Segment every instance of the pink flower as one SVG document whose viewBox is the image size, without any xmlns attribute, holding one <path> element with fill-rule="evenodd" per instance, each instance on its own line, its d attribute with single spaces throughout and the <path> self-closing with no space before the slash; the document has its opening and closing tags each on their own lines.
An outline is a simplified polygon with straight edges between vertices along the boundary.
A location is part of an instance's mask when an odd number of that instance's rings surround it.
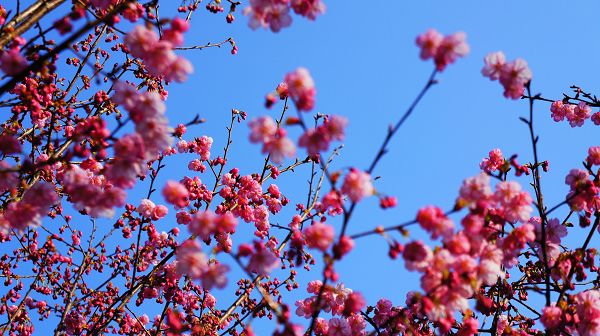
<svg viewBox="0 0 600 336">
<path fill-rule="evenodd" d="M 57 176 L 63 188 L 63 192 L 68 195 L 75 208 L 81 211 L 85 211 L 88 215 L 95 218 L 100 217 L 104 217 L 109 218 L 113 216 L 115 211 L 114 208 L 124 205 L 126 196 L 124 190 L 111 184 L 104 175 L 98 175 L 92 171 L 87 169 L 83 169 L 79 166 L 74 165 L 62 170 Z"/>
<path fill-rule="evenodd" d="M 504 164 L 506 162 L 500 149 L 494 149 L 489 152 L 489 158 L 484 158 L 480 164 L 480 168 L 484 171 L 490 173 L 494 172 L 500 169 Z"/>
<path fill-rule="evenodd" d="M 558 219 L 554 218 L 549 220 L 548 221 L 545 228 L 545 233 L 546 239 L 545 244 L 549 243 L 560 244 L 562 238 L 567 235 L 567 227 L 562 225 Z M 538 242 L 542 242 L 542 234 L 541 219 L 538 217 L 532 217 L 529 222 L 535 226 L 536 239 Z"/>
<path fill-rule="evenodd" d="M 203 212 L 199 212 L 193 215 L 191 221 L 188 226 L 189 231 L 196 235 L 201 239 L 205 241 L 209 241 L 211 236 L 216 233 L 216 229 L 215 216 L 213 212 L 209 210 Z"/>
<path fill-rule="evenodd" d="M 429 29 L 424 33 L 418 36 L 416 40 L 416 44 L 421 48 L 420 57 L 422 60 L 426 60 L 435 56 L 439 47 L 441 43 L 444 38 L 437 30 L 433 29 Z"/>
<path fill-rule="evenodd" d="M 325 4 L 320 0 L 291 0 L 291 6 L 295 13 L 299 15 L 303 16 L 311 20 L 315 20 L 317 16 L 325 12 L 326 8 Z"/>
<path fill-rule="evenodd" d="M 579 104 L 574 106 L 572 112 L 566 114 L 566 118 L 567 118 L 571 127 L 580 127 L 584 124 L 585 120 L 589 118 L 591 114 L 591 108 L 584 102 L 580 102 Z"/>
<path fill-rule="evenodd" d="M 279 258 L 268 248 L 261 241 L 260 243 L 255 243 L 255 250 L 251 255 L 249 263 L 247 267 L 250 272 L 256 273 L 262 276 L 266 276 L 279 266 Z"/>
<path fill-rule="evenodd" d="M 448 65 L 455 62 L 460 57 L 464 57 L 469 51 L 469 47 L 466 42 L 466 34 L 462 32 L 458 32 L 447 36 L 443 36 L 434 29 L 430 29 L 417 37 L 416 44 L 421 48 L 420 57 L 421 59 L 426 60 L 433 57 L 437 71 L 443 71 L 446 67 Z"/>
<path fill-rule="evenodd" d="M 288 93 L 296 105 L 296 106 L 299 111 L 309 111 L 313 109 L 316 92 L 313 80 L 308 70 L 305 68 L 300 67 L 294 71 L 287 74 L 286 75 L 284 80 L 288 88 Z"/>
<path fill-rule="evenodd" d="M 136 211 L 141 215 L 146 218 L 151 218 L 154 212 L 155 205 L 151 200 L 147 199 L 142 199 L 139 206 L 137 207 Z"/>
<path fill-rule="evenodd" d="M 484 201 L 488 200 L 492 193 L 490 185 L 490 177 L 484 173 L 480 173 L 479 175 L 465 179 L 459 191 L 460 199 L 465 202 L 469 205 L 473 205 L 480 201 Z"/>
<path fill-rule="evenodd" d="M 392 196 L 385 196 L 380 199 L 380 207 L 383 209 L 387 209 L 392 208 L 397 206 L 398 202 L 396 197 Z"/>
<path fill-rule="evenodd" d="M 113 160 L 105 166 L 105 170 L 104 174 L 109 181 L 114 185 L 120 188 L 132 188 L 137 178 L 143 176 L 147 173 L 147 166 L 145 160 L 145 150 L 142 137 L 137 133 L 132 133 L 124 136 L 114 143 L 114 151 L 115 155 Z"/>
<path fill-rule="evenodd" d="M 187 23 L 183 24 L 176 19 L 172 23 L 172 27 L 164 31 L 163 39 L 159 40 L 158 34 L 142 25 L 135 26 L 134 29 L 125 36 L 124 41 L 127 47 L 133 56 L 143 60 L 149 73 L 157 77 L 163 77 L 168 81 L 174 80 L 178 82 L 182 82 L 186 80 L 188 74 L 193 72 L 192 64 L 184 58 L 175 56 L 172 48 L 182 44 L 183 40 L 182 34 L 187 28 Z"/>
<path fill-rule="evenodd" d="M 468 317 L 470 318 L 465 318 L 462 325 L 458 331 L 456 336 L 472 336 L 477 334 L 478 330 L 478 320 L 472 317 Z"/>
<path fill-rule="evenodd" d="M 15 171 L 8 171 L 12 168 L 9 163 L 3 160 L 0 160 L 0 192 L 2 193 L 11 189 L 17 187 L 19 179 L 18 173 Z"/>
<path fill-rule="evenodd" d="M 587 162 L 592 165 L 600 165 L 600 146 L 593 146 L 588 149 L 588 153 Z"/>
<path fill-rule="evenodd" d="M 531 81 L 532 74 L 525 60 L 518 58 L 512 62 L 506 63 L 502 68 L 499 80 L 504 87 L 504 96 L 513 99 L 518 99 L 524 94 L 524 86 Z"/>
<path fill-rule="evenodd" d="M 579 169 L 572 169 L 566 177 L 565 182 L 572 188 L 567 196 L 568 203 L 573 211 L 592 211 L 600 206 L 600 197 L 598 196 L 600 189 L 596 186 L 594 182 L 590 180 L 590 176 L 587 171 Z"/>
<path fill-rule="evenodd" d="M 500 264 L 493 261 L 489 259 L 482 259 L 478 266 L 477 273 L 477 277 L 483 284 L 488 285 L 492 285 L 497 282 L 497 278 L 505 278 L 505 273 L 502 269 Z"/>
<path fill-rule="evenodd" d="M 525 222 L 530 219 L 530 214 L 533 210 L 531 206 L 532 200 L 530 195 L 525 191 L 521 191 L 521 187 L 517 182 L 511 181 L 503 181 L 496 185 L 496 190 L 494 194 L 494 198 L 499 204 L 503 211 L 504 217 L 506 220 L 513 223 L 520 220 L 520 221 Z"/>
<path fill-rule="evenodd" d="M 236 231 L 237 223 L 237 219 L 229 212 L 225 212 L 227 213 L 221 214 L 216 218 L 215 222 L 217 231 L 221 233 L 228 233 L 232 234 Z"/>
<path fill-rule="evenodd" d="M 516 228 L 508 235 L 502 240 L 501 244 L 504 255 L 504 265 L 509 268 L 517 264 L 517 257 L 526 244 L 535 240 L 535 229 L 533 225 L 528 223 L 526 223 Z"/>
<path fill-rule="evenodd" d="M 341 116 L 334 115 L 326 118 L 323 125 L 324 125 L 330 138 L 333 140 L 341 141 L 344 140 L 345 129 L 348 123 L 348 119 Z"/>
<path fill-rule="evenodd" d="M 330 136 L 326 129 L 321 127 L 316 127 L 318 128 L 309 129 L 300 137 L 298 145 L 307 149 L 307 152 L 311 155 L 316 155 L 323 151 L 327 151 L 329 147 L 331 140 Z"/>
<path fill-rule="evenodd" d="M 576 309 L 579 322 L 577 325 L 577 330 L 581 336 L 592 336 L 600 334 L 600 293 L 598 290 L 592 289 L 580 293 L 575 296 Z"/>
<path fill-rule="evenodd" d="M 545 306 L 542 310 L 542 315 L 540 319 L 541 323 L 543 324 L 545 328 L 550 329 L 555 329 L 562 324 L 562 310 L 554 305 L 550 306 Z"/>
<path fill-rule="evenodd" d="M 463 57 L 467 55 L 469 51 L 469 47 L 466 41 L 466 34 L 463 32 L 458 32 L 453 34 L 445 36 L 438 47 L 436 53 L 434 57 L 435 64 L 438 71 L 443 71 L 446 67 L 448 65 L 455 62 L 459 57 Z"/>
<path fill-rule="evenodd" d="M 143 25 L 137 25 L 125 36 L 124 40 L 129 50 L 133 56 L 137 57 L 141 57 L 150 52 L 154 47 L 158 41 L 158 35 L 153 31 L 147 28 Z"/>
<path fill-rule="evenodd" d="M 286 137 L 286 133 L 284 129 L 279 128 L 274 136 L 264 143 L 262 153 L 269 153 L 271 160 L 275 163 L 279 164 L 283 162 L 285 157 L 292 158 L 295 156 L 296 150 L 294 143 L 290 139 Z"/>
<path fill-rule="evenodd" d="M 28 65 L 27 60 L 21 54 L 18 48 L 13 48 L 6 51 L 0 53 L 0 69 L 9 76 L 14 76 L 20 73 L 26 69 Z"/>
<path fill-rule="evenodd" d="M 427 206 L 419 210 L 416 218 L 420 225 L 427 231 L 431 233 L 432 240 L 441 236 L 444 237 L 448 237 L 452 234 L 454 227 L 453 223 L 444 213 L 440 208 L 433 206 Z"/>
<path fill-rule="evenodd" d="M 268 141 L 273 137 L 274 137 L 277 130 L 277 125 L 273 119 L 268 116 L 263 116 L 256 119 L 251 120 L 248 124 L 251 130 L 250 135 L 250 141 L 254 143 L 264 143 Z"/>
<path fill-rule="evenodd" d="M 329 320 L 328 331 L 328 332 L 327 336 L 347 336 L 352 335 L 352 331 L 350 326 L 346 320 L 342 318 L 333 318 Z"/>
<path fill-rule="evenodd" d="M 275 4 L 270 7 L 268 11 L 266 11 L 265 16 L 265 20 L 268 24 L 270 28 L 273 32 L 279 32 L 283 28 L 288 27 L 292 24 L 292 19 L 289 13 L 289 9 L 286 5 L 280 4 Z"/>
<path fill-rule="evenodd" d="M 220 288 L 224 288 L 227 283 L 227 279 L 225 274 L 229 271 L 229 267 L 215 261 L 208 264 L 204 270 L 200 278 L 202 285 L 203 289 L 210 290 L 214 287 Z"/>
<path fill-rule="evenodd" d="M 188 191 L 184 185 L 178 182 L 170 180 L 166 183 L 162 191 L 162 193 L 166 201 L 176 207 L 181 208 L 185 207 L 189 201 L 187 199 L 189 195 Z"/>
<path fill-rule="evenodd" d="M 210 159 L 210 154 L 211 156 L 210 150 L 213 143 L 213 138 L 208 136 L 202 136 L 201 138 L 196 140 L 195 142 L 197 146 L 196 146 L 194 151 L 200 155 L 201 160 L 206 161 Z"/>
<path fill-rule="evenodd" d="M 324 252 L 330 247 L 333 242 L 334 238 L 334 231 L 333 227 L 322 222 L 317 222 L 313 221 L 312 225 L 309 226 L 304 229 L 304 234 L 306 238 L 306 242 L 309 247 L 316 248 Z"/>
<path fill-rule="evenodd" d="M 355 168 L 351 168 L 349 172 L 346 176 L 344 180 L 341 188 L 341 192 L 347 196 L 353 202 L 357 202 L 365 197 L 370 196 L 374 194 L 375 190 L 372 184 L 370 175 L 367 173 L 359 170 Z"/>
<path fill-rule="evenodd" d="M 562 101 L 558 100 L 559 101 L 554 101 L 551 105 L 550 112 L 551 110 L 551 116 L 555 122 L 561 121 L 564 120 L 565 116 L 565 105 Z"/>
<path fill-rule="evenodd" d="M 201 250 L 199 243 L 194 240 L 186 240 L 177 248 L 176 255 L 176 270 L 179 275 L 186 275 L 195 280 L 200 280 L 204 272 L 206 272 L 208 266 L 208 262 L 205 254 Z"/>
<path fill-rule="evenodd" d="M 405 248 L 403 252 L 403 257 L 405 261 L 406 268 L 411 271 L 414 270 L 423 271 L 428 267 L 433 256 L 431 249 L 421 241 L 414 241 L 405 245 Z"/>
<path fill-rule="evenodd" d="M 59 201 L 59 197 L 53 185 L 44 181 L 38 181 L 25 192 L 21 200 L 9 203 L 4 213 L 0 213 L 0 230 L 6 231 L 10 228 L 22 233 L 27 227 L 37 227 L 41 225 L 42 218 L 46 216 L 50 208 Z"/>
<path fill-rule="evenodd" d="M 484 59 L 485 65 L 482 70 L 482 74 L 486 77 L 490 78 L 490 80 L 499 80 L 501 73 L 506 61 L 504 53 L 500 51 L 494 52 L 488 54 Z"/>
<path fill-rule="evenodd" d="M 591 121 L 595 124 L 593 125 L 600 125 L 600 112 L 598 112 L 594 113 L 591 117 Z"/>
<path fill-rule="evenodd" d="M 253 29 L 256 29 L 260 27 L 269 27 L 274 32 L 278 32 L 282 29 L 291 25 L 292 19 L 289 13 L 290 9 L 288 3 L 279 3 L 279 1 L 263 0 L 250 0 L 250 7 L 244 8 L 244 14 L 250 16 L 249 26 Z"/>
</svg>

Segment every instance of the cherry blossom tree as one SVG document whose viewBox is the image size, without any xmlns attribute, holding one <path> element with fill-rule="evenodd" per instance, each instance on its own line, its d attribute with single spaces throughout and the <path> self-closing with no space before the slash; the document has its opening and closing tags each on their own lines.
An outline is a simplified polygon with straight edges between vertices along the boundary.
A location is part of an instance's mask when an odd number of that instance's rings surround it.
<svg viewBox="0 0 600 336">
<path fill-rule="evenodd" d="M 176 125 L 169 123 L 168 87 L 184 84 L 194 68 L 185 53 L 213 47 L 239 51 L 233 38 L 203 45 L 189 45 L 186 33 L 198 12 L 205 10 L 234 25 L 244 15 L 251 29 L 266 29 L 276 33 L 300 19 L 316 20 L 327 11 L 323 0 L 183 1 L 178 8 L 168 1 L 112 0 L 39 0 L 31 3 L 0 6 L 0 105 L 3 111 L 0 139 L 0 235 L 1 253 L 0 332 L 10 335 L 52 334 L 57 335 L 251 335 L 267 333 L 253 329 L 254 320 L 270 321 L 272 335 L 543 335 L 600 335 L 600 284 L 596 249 L 589 245 L 600 224 L 600 147 L 590 147 L 564 179 L 570 190 L 559 204 L 548 204 L 541 185 L 550 165 L 538 152 L 539 131 L 534 123 L 534 105 L 548 112 L 544 117 L 578 128 L 586 124 L 600 125 L 600 99 L 583 88 L 573 86 L 561 97 L 548 97 L 533 92 L 533 76 L 526 61 L 491 51 L 482 62 L 481 75 L 501 84 L 504 97 L 522 108 L 529 141 L 519 154 L 532 156 L 531 161 L 518 163 L 516 154 L 506 155 L 496 147 L 479 163 L 480 174 L 465 177 L 450 206 L 424 205 L 401 224 L 380 226 L 370 223 L 365 231 L 349 235 L 355 210 L 368 198 L 378 198 L 381 211 L 399 206 L 397 196 L 382 193 L 376 172 L 394 137 L 448 68 L 470 53 L 465 32 L 443 34 L 432 28 L 417 36 L 415 57 L 431 63 L 432 71 L 420 92 L 386 131 L 368 166 L 362 167 L 346 162 L 346 169 L 333 168 L 332 163 L 343 158 L 341 150 L 349 120 L 341 115 L 315 113 L 318 83 L 301 63 L 272 81 L 272 92 L 265 92 L 265 110 L 277 111 L 275 119 L 268 113 L 250 117 L 241 109 L 232 109 L 225 134 L 199 134 L 207 114 Z M 369 288 L 347 288 L 336 268 L 363 238 L 377 235 L 389 248 L 388 255 L 372 257 L 398 259 L 397 264 L 420 278 L 420 288 L 414 288 L 402 303 L 386 298 L 369 303 L 363 294 Z M 244 171 L 229 155 L 235 139 L 257 145 L 264 156 L 248 157 L 261 165 L 257 171 Z M 175 155 L 189 164 L 161 183 L 161 172 Z M 281 176 L 308 181 L 303 190 L 288 190 L 278 181 Z M 587 237 L 577 246 L 568 246 L 562 239 L 578 229 Z M 249 128 L 249 139 L 240 139 L 236 129 Z M 214 138 L 225 136 L 224 148 L 213 146 Z M 410 235 L 419 230 L 430 237 L 421 241 Z M 298 276 L 306 277 L 307 288 L 300 288 Z M 543 301 L 529 300 L 532 293 L 543 295 Z M 301 130 L 298 138 L 291 130 Z"/>
</svg>

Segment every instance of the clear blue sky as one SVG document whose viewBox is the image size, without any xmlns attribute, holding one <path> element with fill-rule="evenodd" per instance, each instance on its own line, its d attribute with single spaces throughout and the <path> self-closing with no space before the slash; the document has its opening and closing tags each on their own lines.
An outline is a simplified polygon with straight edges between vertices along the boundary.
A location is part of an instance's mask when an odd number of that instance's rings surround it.
<svg viewBox="0 0 600 336">
<path fill-rule="evenodd" d="M 432 204 L 448 209 L 452 207 L 462 180 L 477 173 L 480 160 L 493 148 L 500 148 L 507 155 L 518 153 L 520 162 L 528 162 L 532 156 L 526 126 L 517 119 L 528 112 L 526 101 L 510 101 L 503 98 L 501 85 L 481 76 L 482 59 L 488 52 L 503 50 L 509 59 L 524 57 L 533 72 L 533 90 L 551 98 L 558 98 L 574 83 L 595 93 L 600 85 L 598 74 L 600 48 L 596 42 L 600 33 L 597 17 L 600 5 L 597 1 L 564 2 L 560 1 L 410 1 L 358 2 L 328 0 L 326 14 L 311 22 L 295 16 L 293 25 L 277 34 L 267 31 L 251 31 L 247 26 L 247 19 L 239 14 L 234 25 L 225 24 L 224 15 L 213 15 L 203 10 L 194 15 L 191 32 L 186 35 L 186 45 L 220 42 L 231 36 L 236 40 L 240 52 L 233 57 L 227 48 L 187 52 L 183 54 L 194 63 L 195 72 L 186 83 L 171 85 L 167 113 L 172 125 L 190 120 L 198 112 L 208 122 L 191 130 L 190 136 L 211 135 L 215 140 L 213 155 L 217 154 L 224 144 L 231 107 L 246 111 L 250 118 L 266 114 L 275 115 L 279 109 L 268 111 L 263 107 L 264 95 L 274 89 L 287 72 L 301 66 L 308 68 L 314 77 L 317 89 L 316 112 L 345 115 L 350 121 L 342 156 L 335 161 L 335 168 L 367 167 L 384 137 L 387 126 L 397 120 L 423 85 L 432 69 L 432 63 L 419 60 L 414 38 L 431 26 L 444 34 L 465 31 L 472 51 L 439 76 L 440 84 L 432 89 L 391 143 L 391 149 L 374 173 L 382 177 L 375 183 L 378 190 L 398 197 L 399 207 L 386 211 L 379 211 L 375 197 L 359 204 L 349 227 L 348 233 L 360 232 L 380 225 L 389 226 L 412 219 L 421 206 Z M 401 261 L 387 258 L 387 245 L 380 236 L 357 240 L 357 247 L 337 267 L 347 287 L 361 291 L 371 305 L 384 295 L 398 305 L 404 303 L 406 291 L 418 289 L 418 278 L 404 269 Z M 597 130 L 589 121 L 582 129 L 572 129 L 565 123 L 555 123 L 550 119 L 549 104 L 536 104 L 536 128 L 540 136 L 540 160 L 550 160 L 550 172 L 542 176 L 542 184 L 549 206 L 563 201 L 567 188 L 563 179 L 571 168 L 578 167 L 587 154 L 588 145 L 597 145 Z M 246 173 L 254 172 L 262 166 L 259 146 L 247 144 L 248 128 L 244 125 L 236 130 L 229 162 Z M 295 203 L 305 200 L 307 170 L 299 169 L 294 180 L 282 179 L 282 192 Z M 184 175 L 189 156 L 184 159 L 169 158 L 158 185 L 170 178 Z M 289 297 L 289 304 L 299 297 L 305 297 L 305 284 L 310 280 L 321 279 L 320 268 L 309 272 L 299 271 L 301 288 Z M 216 292 L 219 308 L 227 308 L 233 297 L 224 289 Z M 234 284 L 239 271 L 225 254 L 220 261 L 231 264 L 230 284 Z M 157 224 L 166 230 L 177 224 L 170 218 Z M 255 330 L 262 335 L 273 326 L 259 323 Z M 581 240 L 581 234 L 570 232 L 569 243 Z M 272 220 L 286 226 L 289 217 L 279 216 Z M 421 239 L 426 236 L 416 228 L 410 234 Z M 133 192 L 131 202 L 145 196 Z M 290 136 L 296 139 L 300 132 L 290 129 Z M 243 241 L 244 229 L 233 241 Z M 526 177 L 518 180 L 525 186 L 531 181 Z M 331 221 L 339 231 L 340 221 Z"/>
</svg>

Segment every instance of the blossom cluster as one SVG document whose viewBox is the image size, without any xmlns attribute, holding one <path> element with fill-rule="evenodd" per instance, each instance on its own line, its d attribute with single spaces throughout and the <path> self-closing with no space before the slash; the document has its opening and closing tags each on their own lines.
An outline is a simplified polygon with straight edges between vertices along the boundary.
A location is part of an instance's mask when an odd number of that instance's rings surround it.
<svg viewBox="0 0 600 336">
<path fill-rule="evenodd" d="M 592 113 L 592 109 L 586 102 L 582 102 L 575 104 L 566 103 L 560 100 L 559 100 L 552 103 L 550 109 L 552 118 L 556 123 L 566 119 L 571 127 L 579 127 L 583 126 L 584 122 L 591 117 L 592 122 L 596 125 L 600 125 L 600 112 Z"/>
<path fill-rule="evenodd" d="M 292 18 L 289 12 L 292 10 L 297 14 L 311 20 L 315 20 L 317 16 L 323 14 L 326 8 L 324 3 L 320 0 L 250 0 L 250 6 L 244 9 L 244 14 L 250 17 L 249 25 L 252 29 L 256 29 L 260 27 L 269 28 L 274 32 L 278 32 L 283 28 L 290 26 L 292 22 Z"/>
<path fill-rule="evenodd" d="M 485 64 L 482 70 L 482 74 L 492 80 L 498 80 L 504 89 L 504 97 L 512 99 L 519 99 L 524 95 L 525 87 L 531 80 L 532 74 L 526 61 L 520 58 L 518 58 L 511 62 L 507 62 L 504 53 L 500 51 L 489 53 L 484 59 Z"/>
<path fill-rule="evenodd" d="M 442 71 L 450 64 L 454 63 L 458 58 L 466 56 L 470 49 L 466 41 L 466 34 L 463 32 L 459 32 L 444 36 L 435 29 L 430 29 L 418 36 L 415 43 L 420 47 L 420 58 L 424 60 L 433 58 L 437 71 Z"/>
<path fill-rule="evenodd" d="M 251 130 L 250 141 L 254 143 L 262 143 L 262 154 L 268 153 L 272 161 L 276 163 L 282 163 L 285 157 L 292 158 L 296 155 L 296 148 L 294 144 L 290 139 L 286 137 L 287 133 L 285 129 L 281 127 L 269 116 L 262 116 L 249 122 L 249 126 Z"/>
<path fill-rule="evenodd" d="M 142 25 L 138 25 L 128 34 L 124 38 L 125 43 L 132 56 L 142 59 L 149 72 L 154 76 L 161 77 L 168 81 L 184 82 L 193 70 L 191 63 L 182 56 L 178 56 L 173 52 L 173 48 L 183 45 L 183 33 L 189 29 L 189 23 L 181 18 L 175 18 L 171 23 L 171 27 L 163 31 L 160 40 L 156 33 Z"/>
<path fill-rule="evenodd" d="M 0 241 L 7 252 L 0 256 L 0 271 L 5 289 L 0 297 L 0 316 L 6 319 L 0 330 L 11 335 L 32 335 L 37 320 L 58 321 L 54 334 L 78 334 L 253 335 L 251 320 L 266 318 L 277 322 L 273 335 L 286 336 L 310 333 L 320 336 L 406 335 L 452 334 L 470 336 L 486 331 L 498 335 L 539 335 L 544 327 L 549 335 L 569 334 L 587 336 L 600 335 L 600 293 L 592 281 L 598 271 L 596 249 L 589 246 L 600 222 L 600 147 L 590 147 L 582 167 L 572 169 L 564 179 L 569 189 L 564 201 L 555 207 L 545 205 L 538 178 L 548 170 L 548 161 L 517 164 L 516 155 L 505 158 L 500 148 L 492 150 L 480 163 L 481 174 L 465 179 L 453 208 L 446 211 L 435 205 L 422 206 L 411 221 L 389 227 L 352 224 L 353 211 L 374 195 L 383 209 L 395 207 L 399 201 L 376 190 L 376 167 L 396 129 L 392 128 L 368 170 L 336 161 L 339 148 L 325 158 L 333 142 L 345 140 L 348 120 L 342 116 L 317 113 L 306 117 L 316 106 L 316 85 L 309 71 L 302 67 L 288 73 L 267 99 L 267 109 L 280 100 L 285 102 L 279 120 L 263 115 L 249 121 L 250 142 L 259 144 L 268 156 L 255 171 L 237 167 L 228 154 L 238 124 L 244 124 L 247 114 L 233 108 L 227 142 L 222 154 L 213 147 L 214 139 L 207 135 L 189 136 L 187 129 L 203 122 L 200 117 L 171 129 L 165 114 L 168 82 L 183 82 L 192 71 L 191 63 L 174 52 L 179 49 L 197 49 L 229 43 L 237 50 L 232 39 L 204 46 L 180 48 L 198 1 L 181 4 L 176 10 L 188 16 L 171 20 L 159 17 L 159 1 L 92 0 L 74 3 L 71 11 L 48 25 L 38 23 L 39 18 L 0 8 L 0 36 L 12 36 L 31 25 L 40 31 L 10 38 L 0 46 L 0 69 L 4 72 L 1 107 L 9 111 L 0 128 Z M 389 247 L 388 256 L 419 276 L 420 289 L 409 292 L 401 306 L 384 297 L 370 305 L 360 292 L 346 288 L 337 269 L 363 236 L 379 235 Z M 312 20 L 326 11 L 322 0 L 250 0 L 246 11 L 252 28 L 268 27 L 274 32 L 290 25 L 292 12 Z M 463 32 L 444 36 L 432 28 L 416 38 L 422 60 L 434 59 L 435 69 L 415 105 L 446 67 L 470 52 Z M 483 75 L 502 83 L 507 98 L 522 98 L 532 76 L 524 60 L 507 61 L 499 51 L 486 56 Z M 600 112 L 592 114 L 591 108 L 600 105 L 594 95 L 578 91 L 577 96 L 555 101 L 536 96 L 527 99 L 554 102 L 550 108 L 554 121 L 566 120 L 575 128 L 588 119 L 600 124 Z M 569 249 L 566 238 L 574 226 L 568 219 L 574 215 L 590 233 L 579 248 Z M 307 283 L 307 296 L 295 301 L 295 310 L 284 294 L 299 288 L 299 275 L 322 278 Z M 180 176 L 162 176 L 174 155 L 191 158 Z M 310 170 L 306 194 L 279 183 Z M 138 180 L 149 182 L 143 199 L 129 203 L 126 190 L 139 190 Z M 536 200 L 508 174 L 514 168 L 515 177 L 532 178 Z M 538 310 L 527 302 L 529 293 L 543 293 L 547 302 Z M 75 31 L 75 21 L 92 14 L 99 22 L 90 30 L 89 23 Z M 125 34 L 119 23 L 121 19 L 145 22 Z M 296 146 L 306 149 L 307 157 L 281 167 L 284 160 L 296 157 Z M 205 6 L 210 13 L 224 12 L 223 1 L 212 1 Z M 232 288 L 233 302 L 217 301 L 217 292 Z M 29 7 L 37 14 L 53 10 L 39 2 Z M 65 76 L 56 70 L 63 59 L 73 76 Z M 536 139 L 532 120 L 521 119 L 530 127 L 535 154 Z M 229 1 L 228 23 L 240 2 Z M 295 106 L 296 116 L 286 115 L 289 101 Z M 558 209 L 567 205 L 568 217 L 561 220 Z M 64 48 L 72 49 L 74 57 L 61 58 Z M 293 322 L 302 317 L 311 329 Z M 145 308 L 161 308 L 151 317 Z M 68 42 L 57 45 L 54 34 Z M 409 228 L 425 232 L 421 239 Z M 95 220 L 99 217 L 112 217 L 111 222 Z"/>
</svg>

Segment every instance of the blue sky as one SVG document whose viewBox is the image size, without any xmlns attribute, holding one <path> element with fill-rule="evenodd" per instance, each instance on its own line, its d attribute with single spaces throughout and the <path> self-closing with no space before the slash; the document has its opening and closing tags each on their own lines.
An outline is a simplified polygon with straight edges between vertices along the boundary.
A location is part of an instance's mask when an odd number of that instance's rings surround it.
<svg viewBox="0 0 600 336">
<path fill-rule="evenodd" d="M 348 229 L 348 233 L 357 233 L 380 225 L 389 226 L 412 219 L 420 207 L 434 203 L 444 209 L 451 208 L 463 179 L 478 173 L 478 163 L 492 148 L 499 148 L 508 156 L 517 153 L 522 164 L 532 159 L 527 127 L 517 118 L 528 114 L 527 102 L 503 99 L 501 85 L 480 75 L 484 55 L 492 51 L 503 50 L 509 59 L 525 58 L 533 72 L 533 90 L 556 100 L 574 83 L 594 93 L 599 87 L 598 72 L 600 47 L 595 42 L 600 32 L 596 14 L 600 8 L 598 1 L 565 2 L 561 1 L 417 1 L 355 2 L 326 0 L 327 12 L 313 23 L 295 16 L 293 25 L 277 34 L 265 30 L 253 31 L 247 27 L 247 19 L 238 13 L 234 25 L 225 24 L 224 15 L 214 15 L 202 10 L 194 14 L 191 31 L 186 35 L 186 45 L 214 43 L 233 37 L 239 48 L 238 55 L 230 55 L 228 47 L 181 53 L 194 63 L 195 71 L 186 83 L 170 85 L 167 114 L 173 125 L 191 120 L 197 112 L 208 122 L 190 130 L 189 137 L 207 135 L 214 137 L 213 155 L 218 154 L 226 139 L 226 127 L 232 107 L 246 111 L 250 119 L 265 114 L 273 116 L 279 113 L 280 104 L 270 111 L 263 107 L 264 95 L 273 90 L 286 73 L 300 66 L 308 68 L 316 82 L 317 96 L 315 112 L 344 115 L 350 120 L 342 154 L 334 163 L 335 168 L 367 168 L 383 139 L 388 125 L 397 121 L 425 82 L 433 67 L 432 63 L 420 61 L 414 41 L 416 36 L 429 28 L 435 28 L 444 34 L 465 31 L 471 48 L 470 54 L 449 67 L 437 77 L 440 81 L 428 94 L 391 143 L 389 152 L 380 163 L 374 174 L 381 177 L 374 186 L 381 192 L 399 197 L 398 208 L 380 211 L 376 197 L 359 204 Z M 401 261 L 387 258 L 387 244 L 380 236 L 359 239 L 351 254 L 337 265 L 342 280 L 348 287 L 361 291 L 370 305 L 383 296 L 403 305 L 407 291 L 418 289 L 418 278 L 404 269 Z M 568 189 L 563 180 L 570 169 L 579 167 L 590 145 L 598 145 L 597 129 L 589 122 L 577 130 L 551 120 L 548 103 L 538 103 L 535 108 L 536 129 L 540 136 L 540 160 L 550 160 L 550 172 L 542 175 L 542 185 L 548 205 L 560 203 Z M 249 144 L 247 126 L 237 125 L 228 167 L 239 166 L 244 174 L 254 172 L 263 167 L 259 146 Z M 304 201 L 308 171 L 300 168 L 295 176 L 281 179 L 282 192 L 295 203 Z M 189 173 L 184 168 L 192 157 L 169 158 L 158 183 Z M 305 295 L 305 283 L 322 277 L 318 267 L 309 273 L 300 270 L 301 287 L 287 303 Z M 233 298 L 227 291 L 216 291 L 219 307 L 226 308 Z M 141 198 L 147 181 L 129 195 L 132 203 Z M 569 243 L 582 241 L 582 233 L 576 229 L 570 232 Z M 222 254 L 221 261 L 232 265 L 231 282 L 241 272 Z M 157 224 L 164 230 L 176 225 L 171 217 Z M 260 336 L 273 327 L 259 322 L 256 329 Z M 425 234 L 415 227 L 410 237 L 425 239 Z M 235 241 L 242 241 L 251 230 L 242 228 Z M 289 217 L 274 217 L 274 221 L 286 226 Z M 300 132 L 290 128 L 290 136 L 296 140 Z M 530 182 L 529 177 L 517 179 L 525 186 Z M 330 221 L 339 230 L 341 224 L 338 219 Z M 596 237 L 591 246 L 599 244 Z"/>
</svg>

